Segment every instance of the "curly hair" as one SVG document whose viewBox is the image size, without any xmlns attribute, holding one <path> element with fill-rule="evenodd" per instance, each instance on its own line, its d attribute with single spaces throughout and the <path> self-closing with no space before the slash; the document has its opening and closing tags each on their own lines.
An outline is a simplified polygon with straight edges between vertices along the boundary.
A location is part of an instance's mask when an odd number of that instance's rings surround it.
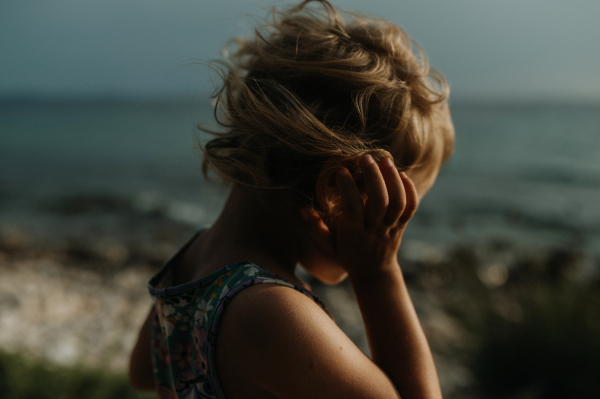
<svg viewBox="0 0 600 399">
<path fill-rule="evenodd" d="M 272 22 L 256 29 L 254 38 L 233 40 L 238 50 L 227 56 L 226 70 L 222 71 L 223 85 L 215 94 L 215 118 L 224 131 L 218 132 L 201 129 L 216 136 L 201 147 L 203 154 L 203 173 L 207 179 L 212 169 L 224 181 L 255 189 L 287 189 L 298 193 L 320 212 L 330 213 L 333 209 L 325 209 L 314 201 L 316 180 L 330 175 L 342 165 L 360 174 L 358 160 L 368 152 L 378 159 L 391 154 L 399 171 L 421 171 L 427 168 L 437 168 L 451 156 L 454 144 L 454 130 L 449 114 L 447 100 L 450 91 L 443 76 L 430 68 L 423 52 L 398 26 L 385 20 L 345 11 L 345 19 L 327 0 L 307 0 L 282 12 L 273 9 Z"/>
</svg>

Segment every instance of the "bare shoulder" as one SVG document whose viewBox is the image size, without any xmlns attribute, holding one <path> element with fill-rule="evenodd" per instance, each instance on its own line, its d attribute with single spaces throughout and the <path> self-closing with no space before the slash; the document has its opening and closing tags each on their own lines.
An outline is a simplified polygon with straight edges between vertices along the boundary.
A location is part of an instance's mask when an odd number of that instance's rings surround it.
<svg viewBox="0 0 600 399">
<path fill-rule="evenodd" d="M 396 398 L 398 394 L 389 379 L 369 358 L 365 356 L 314 301 L 295 289 L 275 284 L 260 284 L 243 290 L 235 296 L 225 311 L 218 333 L 216 357 L 219 379 L 228 398 L 249 397 L 306 398 Z"/>
</svg>

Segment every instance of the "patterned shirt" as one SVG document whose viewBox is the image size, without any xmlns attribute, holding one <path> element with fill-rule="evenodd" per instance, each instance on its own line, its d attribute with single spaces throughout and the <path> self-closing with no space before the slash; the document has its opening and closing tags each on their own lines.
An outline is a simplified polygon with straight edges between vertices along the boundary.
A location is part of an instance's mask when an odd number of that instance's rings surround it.
<svg viewBox="0 0 600 399">
<path fill-rule="evenodd" d="M 218 379 L 215 361 L 216 338 L 221 317 L 231 299 L 244 288 L 257 284 L 278 284 L 297 290 L 312 299 L 331 316 L 329 312 L 321 301 L 309 291 L 282 278 L 253 263 L 243 262 L 230 265 L 199 279 L 175 286 L 170 286 L 171 269 L 181 253 L 197 235 L 179 250 L 149 282 L 149 289 L 154 305 L 151 316 L 150 335 L 152 356 L 158 399 L 184 398 L 188 399 L 225 398 Z"/>
</svg>

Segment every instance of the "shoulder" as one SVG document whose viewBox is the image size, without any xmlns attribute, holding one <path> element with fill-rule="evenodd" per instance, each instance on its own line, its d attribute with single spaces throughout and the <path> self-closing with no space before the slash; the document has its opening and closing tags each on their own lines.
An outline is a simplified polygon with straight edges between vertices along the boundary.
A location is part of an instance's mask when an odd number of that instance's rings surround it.
<svg viewBox="0 0 600 399">
<path fill-rule="evenodd" d="M 302 293 L 288 287 L 274 284 L 259 284 L 243 290 L 236 295 L 226 309 L 218 331 L 216 356 L 219 376 L 225 393 L 235 397 L 236 390 L 243 392 L 260 387 L 270 394 L 280 398 L 324 397 L 331 398 L 342 397 L 346 398 L 395 397 L 395 389 L 385 374 L 355 346 L 318 304 Z M 378 392 L 388 396 L 372 396 Z"/>
<path fill-rule="evenodd" d="M 235 336 L 237 342 L 245 342 L 244 348 L 252 348 L 258 342 L 268 341 L 270 348 L 283 339 L 287 339 L 287 332 L 293 332 L 294 338 L 301 341 L 312 325 L 337 327 L 326 312 L 311 299 L 304 294 L 293 288 L 291 284 L 289 286 L 271 283 L 253 285 L 242 290 L 234 297 L 228 305 L 221 322 L 219 337 Z"/>
</svg>

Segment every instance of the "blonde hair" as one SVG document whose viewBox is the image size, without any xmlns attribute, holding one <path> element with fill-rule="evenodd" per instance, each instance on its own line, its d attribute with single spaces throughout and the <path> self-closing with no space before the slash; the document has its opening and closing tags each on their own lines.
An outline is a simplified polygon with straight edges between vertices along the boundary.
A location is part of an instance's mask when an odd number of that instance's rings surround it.
<svg viewBox="0 0 600 399">
<path fill-rule="evenodd" d="M 203 146 L 203 174 L 208 178 L 210 169 L 227 182 L 254 189 L 286 189 L 301 194 L 319 211 L 329 214 L 333 209 L 324 209 L 314 201 L 316 180 L 328 176 L 342 165 L 359 173 L 358 159 L 370 152 L 377 160 L 391 153 L 399 171 L 420 171 L 439 166 L 451 156 L 454 143 L 454 132 L 447 105 L 449 89 L 444 77 L 429 68 L 427 60 L 420 48 L 398 26 L 385 20 L 347 12 L 349 19 L 345 20 L 327 0 L 308 0 L 283 12 L 273 11 L 273 22 L 255 30 L 256 36 L 250 39 L 236 39 L 237 51 L 227 57 L 227 69 L 222 75 L 224 84 L 216 94 L 215 118 L 225 132 L 205 131 L 217 136 Z M 322 8 L 311 7 L 308 3 L 318 3 Z"/>
</svg>

